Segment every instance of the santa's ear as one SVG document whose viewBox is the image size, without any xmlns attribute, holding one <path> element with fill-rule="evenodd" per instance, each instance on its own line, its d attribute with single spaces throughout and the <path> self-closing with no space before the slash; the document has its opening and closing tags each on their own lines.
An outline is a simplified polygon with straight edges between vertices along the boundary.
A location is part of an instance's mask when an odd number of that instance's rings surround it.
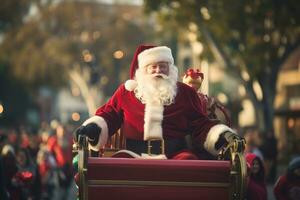
<svg viewBox="0 0 300 200">
<path fill-rule="evenodd" d="M 137 82 L 134 80 L 127 80 L 125 83 L 125 89 L 129 91 L 133 91 L 137 86 Z"/>
</svg>

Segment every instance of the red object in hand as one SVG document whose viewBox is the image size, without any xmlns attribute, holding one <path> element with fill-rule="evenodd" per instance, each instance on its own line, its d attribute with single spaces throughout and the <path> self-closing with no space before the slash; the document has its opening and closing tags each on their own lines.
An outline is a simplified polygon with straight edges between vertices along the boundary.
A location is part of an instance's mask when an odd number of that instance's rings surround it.
<svg viewBox="0 0 300 200">
<path fill-rule="evenodd" d="M 24 172 L 20 172 L 16 174 L 17 179 L 25 183 L 26 182 L 28 182 L 32 180 L 33 176 L 33 174 L 31 172 L 27 171 L 22 171 Z"/>
<path fill-rule="evenodd" d="M 33 175 L 32 173 L 28 171 L 23 171 L 25 172 L 21 172 L 23 179 L 26 180 L 30 179 L 34 176 Z"/>
<path fill-rule="evenodd" d="M 201 73 L 199 69 L 193 70 L 195 69 L 188 69 L 186 73 L 185 72 L 186 76 L 189 76 L 193 79 L 198 79 L 200 76 L 202 80 L 204 77 L 203 73 L 202 72 Z"/>
</svg>

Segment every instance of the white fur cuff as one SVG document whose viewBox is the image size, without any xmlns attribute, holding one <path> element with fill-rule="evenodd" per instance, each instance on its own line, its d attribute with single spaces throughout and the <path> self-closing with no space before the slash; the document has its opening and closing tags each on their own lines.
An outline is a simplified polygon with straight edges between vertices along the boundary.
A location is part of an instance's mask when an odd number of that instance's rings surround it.
<svg viewBox="0 0 300 200">
<path fill-rule="evenodd" d="M 230 131 L 228 132 L 236 133 L 232 129 L 227 126 L 222 124 L 219 124 L 212 127 L 211 128 L 208 133 L 206 139 L 204 143 L 204 147 L 207 151 L 213 155 L 218 155 L 219 151 L 219 149 L 215 149 L 215 145 L 218 140 L 220 135 L 225 132 Z"/>
<path fill-rule="evenodd" d="M 89 143 L 89 149 L 91 149 L 95 151 L 99 151 L 100 148 L 104 147 L 107 142 L 108 138 L 108 127 L 106 122 L 103 117 L 98 116 L 94 116 L 86 120 L 83 124 L 83 126 L 86 126 L 87 124 L 94 123 L 98 125 L 101 129 L 101 135 L 99 132 L 100 136 L 97 145 L 94 146 Z"/>
</svg>

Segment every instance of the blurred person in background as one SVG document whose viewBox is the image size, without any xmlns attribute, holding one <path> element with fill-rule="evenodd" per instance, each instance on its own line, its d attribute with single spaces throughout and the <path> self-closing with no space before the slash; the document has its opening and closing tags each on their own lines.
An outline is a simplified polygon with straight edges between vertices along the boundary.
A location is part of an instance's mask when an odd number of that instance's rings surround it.
<svg viewBox="0 0 300 200">
<path fill-rule="evenodd" d="M 57 177 L 57 164 L 53 153 L 51 153 L 47 146 L 48 140 L 53 132 L 55 131 L 51 131 L 50 127 L 46 122 L 42 122 L 39 130 L 38 133 L 40 140 L 39 147 L 39 151 L 38 151 L 36 160 L 38 168 L 39 173 L 41 178 L 41 198 L 42 200 L 46 200 L 53 199 L 53 196 L 55 189 L 59 187 Z"/>
<path fill-rule="evenodd" d="M 247 162 L 248 168 L 248 177 L 247 184 L 246 199 L 249 200 L 267 200 L 267 189 L 265 179 L 265 171 L 264 166 L 262 161 L 256 154 L 252 153 L 247 153 L 245 156 Z"/>
<path fill-rule="evenodd" d="M 38 170 L 40 175 L 41 181 L 41 199 L 43 200 L 47 200 L 52 199 L 53 193 L 54 195 L 55 188 L 59 187 L 56 174 L 57 172 L 57 165 L 54 156 L 46 147 L 47 146 L 41 146 L 37 156 L 37 160 Z"/>
<path fill-rule="evenodd" d="M 0 199 L 4 200 L 8 200 L 8 193 L 6 188 L 5 179 L 4 169 L 4 165 L 2 157 L 2 154 L 0 154 L 0 178 L 1 176 L 0 181 Z"/>
<path fill-rule="evenodd" d="M 39 151 L 39 145 L 41 141 L 40 140 L 39 135 L 33 133 L 31 129 L 30 131 L 30 128 L 21 127 L 20 129 L 19 144 L 17 148 L 20 148 L 27 149 L 28 153 L 29 153 L 32 160 L 36 160 L 38 149 Z"/>
<path fill-rule="evenodd" d="M 272 128 L 271 130 L 270 130 L 264 134 L 265 138 L 264 137 L 264 142 L 261 147 L 262 152 L 264 156 L 264 162 L 266 170 L 266 181 L 272 184 L 276 181 L 277 169 L 277 156 L 278 152 L 277 147 L 277 139 L 275 138 L 274 131 Z"/>
<path fill-rule="evenodd" d="M 297 158 L 292 159 L 289 164 L 285 173 L 286 174 L 281 175 L 278 179 L 274 186 L 274 194 L 277 200 L 299 200 L 300 198 L 300 157 L 295 157 Z"/>
<path fill-rule="evenodd" d="M 54 199 L 72 199 L 76 195 L 74 191 L 75 184 L 73 178 L 72 154 L 72 135 L 66 131 L 62 124 L 57 123 L 57 125 L 53 126 L 55 134 L 49 137 L 47 143 L 47 147 L 49 152 L 53 154 L 57 165 L 58 173 L 59 188 L 57 188 L 55 195 Z"/>
<path fill-rule="evenodd" d="M 4 130 L 0 130 L 0 153 L 1 151 L 0 158 L 0 189 L 0 199 L 7 200 L 8 198 L 8 193 L 6 187 L 6 182 L 5 184 L 6 179 L 5 175 L 4 162 L 2 156 L 3 158 L 2 152 L 2 148 L 5 144 L 5 140 L 7 139 L 6 135 L 4 134 Z"/>
<path fill-rule="evenodd" d="M 4 177 L 0 178 L 4 180 L 6 190 L 9 198 L 11 200 L 21 200 L 25 199 L 24 194 L 23 196 L 21 185 L 20 185 L 17 177 L 16 176 L 18 169 L 15 153 L 15 150 L 12 145 L 8 144 L 5 144 L 2 149 L 1 154 L 3 162 L 3 171 Z"/>
<path fill-rule="evenodd" d="M 250 127 L 252 128 L 247 128 L 244 133 L 244 137 L 246 142 L 245 147 L 244 153 L 253 153 L 257 155 L 263 162 L 264 160 L 264 156 L 260 148 L 261 142 L 260 134 L 259 133 L 256 127 Z"/>
<path fill-rule="evenodd" d="M 21 128 L 20 126 L 19 135 L 19 142 L 18 149 L 19 147 L 23 148 L 27 148 L 29 147 L 30 139 L 29 133 L 26 128 L 22 126 Z"/>
<path fill-rule="evenodd" d="M 22 188 L 22 192 L 26 199 L 29 199 L 36 200 L 40 199 L 40 189 L 41 191 L 40 175 L 37 168 L 36 164 L 33 161 L 29 152 L 27 148 L 21 148 L 17 150 L 16 156 L 18 167 L 18 171 L 16 175 L 19 179 L 19 184 L 20 184 Z"/>
<path fill-rule="evenodd" d="M 6 132 L 7 137 L 7 141 L 6 142 L 11 145 L 12 145 L 14 149 L 18 147 L 18 135 L 17 130 L 16 130 L 12 128 L 10 130 L 9 128 Z"/>
<path fill-rule="evenodd" d="M 7 142 L 8 139 L 7 135 L 4 130 L 0 130 L 0 152 L 1 152 L 4 145 L 8 143 Z"/>
</svg>

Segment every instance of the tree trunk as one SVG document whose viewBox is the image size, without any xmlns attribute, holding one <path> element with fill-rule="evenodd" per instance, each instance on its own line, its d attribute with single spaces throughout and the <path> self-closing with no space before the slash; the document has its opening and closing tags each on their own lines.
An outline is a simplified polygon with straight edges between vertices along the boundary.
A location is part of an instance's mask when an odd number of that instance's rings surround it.
<svg viewBox="0 0 300 200">
<path fill-rule="evenodd" d="M 265 127 L 264 131 L 268 131 L 272 130 L 273 126 L 273 122 L 274 110 L 273 104 L 275 96 L 274 97 L 275 91 L 270 87 L 270 83 L 266 83 L 262 85 L 263 97 L 262 101 L 263 107 L 264 119 Z"/>
<path fill-rule="evenodd" d="M 229 72 L 231 74 L 236 78 L 245 86 L 247 93 L 248 98 L 249 98 L 256 110 L 255 109 L 256 122 L 260 130 L 264 130 L 264 124 L 265 118 L 264 120 L 265 115 L 263 111 L 264 105 L 260 102 L 257 99 L 254 91 L 252 85 L 253 82 L 251 80 L 247 81 L 243 80 L 241 76 L 241 74 L 238 67 L 233 64 L 229 58 L 222 49 L 217 43 L 212 34 L 201 21 L 201 17 L 198 17 L 198 24 L 200 28 L 199 28 L 210 48 L 218 63 L 226 68 L 230 69 Z"/>
<path fill-rule="evenodd" d="M 96 101 L 95 99 L 98 97 L 102 97 L 101 96 L 98 91 L 97 93 L 98 90 L 88 85 L 87 81 L 85 81 L 82 75 L 79 71 L 75 70 L 73 70 L 69 73 L 72 80 L 73 80 L 80 90 L 82 96 L 88 108 L 89 117 L 94 115 L 97 108 Z"/>
</svg>

